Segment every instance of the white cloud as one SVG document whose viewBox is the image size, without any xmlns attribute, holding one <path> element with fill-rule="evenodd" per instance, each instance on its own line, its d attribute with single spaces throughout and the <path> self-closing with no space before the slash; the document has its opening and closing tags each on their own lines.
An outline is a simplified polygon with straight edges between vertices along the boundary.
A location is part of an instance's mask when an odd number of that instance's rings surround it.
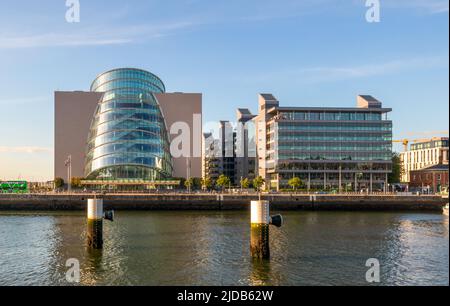
<svg viewBox="0 0 450 306">
<path fill-rule="evenodd" d="M 386 75 L 400 72 L 408 70 L 441 68 L 448 68 L 448 57 L 424 57 L 422 58 L 414 58 L 398 60 L 394 60 L 385 62 L 357 66 L 327 67 L 317 67 L 302 69 L 298 70 L 298 75 L 313 81 L 322 81 L 337 80 L 369 77 L 381 75 Z"/>
<path fill-rule="evenodd" d="M 143 41 L 162 37 L 171 34 L 175 31 L 194 26 L 194 23 L 184 22 L 171 23 L 158 25 L 130 26 L 118 28 L 110 27 L 104 29 L 100 28 L 88 28 L 75 32 L 59 32 L 43 33 L 21 34 L 9 35 L 5 33 L 1 33 L 0 38 L 0 49 L 34 48 L 39 47 L 68 47 L 91 46 L 114 45 Z"/>
<path fill-rule="evenodd" d="M 43 102 L 47 101 L 51 101 L 54 99 L 50 96 L 38 96 L 34 97 L 30 97 L 12 98 L 0 98 L 0 105 L 13 105 L 18 106 L 16 105 L 30 104 Z"/>
<path fill-rule="evenodd" d="M 384 75 L 389 75 L 399 73 L 404 73 L 408 71 L 436 69 L 448 69 L 449 65 L 448 57 L 442 57 L 436 56 L 434 57 L 425 57 L 407 58 L 399 60 L 395 60 L 361 65 L 345 66 L 332 66 L 328 67 L 324 66 L 290 68 L 272 72 L 269 74 L 262 72 L 257 72 L 255 74 L 244 76 L 235 76 L 238 81 L 249 83 L 272 83 L 278 81 L 284 83 L 300 82 L 301 83 L 315 83 L 332 82 L 353 79 L 374 77 Z"/>
<path fill-rule="evenodd" d="M 14 146 L 8 147 L 4 146 L 0 146 L 0 153 L 24 153 L 28 154 L 45 153 L 53 153 L 53 149 L 51 148 L 44 147 L 28 146 Z"/>
<path fill-rule="evenodd" d="M 432 14 L 445 13 L 449 12 L 449 0 L 389 0 L 387 1 L 381 1 L 382 5 L 386 5 L 387 7 L 408 8 L 422 10 Z"/>
</svg>

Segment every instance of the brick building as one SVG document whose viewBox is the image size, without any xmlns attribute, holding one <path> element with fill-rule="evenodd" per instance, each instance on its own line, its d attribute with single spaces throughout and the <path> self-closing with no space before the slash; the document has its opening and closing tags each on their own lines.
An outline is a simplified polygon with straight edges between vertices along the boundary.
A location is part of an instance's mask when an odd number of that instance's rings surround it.
<svg viewBox="0 0 450 306">
<path fill-rule="evenodd" d="M 444 187 L 448 188 L 449 183 L 449 166 L 444 164 L 440 164 L 424 168 L 425 169 L 411 171 L 410 176 L 411 176 L 410 187 L 415 188 L 427 188 L 433 193 L 441 192 Z"/>
</svg>

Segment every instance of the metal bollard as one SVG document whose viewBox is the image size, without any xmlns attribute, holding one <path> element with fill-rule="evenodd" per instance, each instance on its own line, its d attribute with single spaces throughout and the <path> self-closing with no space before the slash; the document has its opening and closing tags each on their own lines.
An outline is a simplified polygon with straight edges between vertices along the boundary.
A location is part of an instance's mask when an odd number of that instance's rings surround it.
<svg viewBox="0 0 450 306">
<path fill-rule="evenodd" d="M 88 246 L 94 249 L 102 249 L 103 245 L 103 199 L 88 199 L 88 226 L 87 230 Z"/>
</svg>

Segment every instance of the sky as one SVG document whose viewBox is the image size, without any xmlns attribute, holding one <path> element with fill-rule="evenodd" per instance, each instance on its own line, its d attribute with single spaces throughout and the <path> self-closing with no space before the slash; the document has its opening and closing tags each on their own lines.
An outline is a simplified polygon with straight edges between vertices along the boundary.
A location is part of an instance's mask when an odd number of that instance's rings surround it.
<svg viewBox="0 0 450 306">
<path fill-rule="evenodd" d="M 88 90 L 91 82 L 100 72 L 119 67 L 134 67 L 151 71 L 163 80 L 168 92 L 203 92 L 203 121 L 235 120 L 235 108 L 248 108 L 256 113 L 257 93 L 272 93 L 285 106 L 329 106 L 354 107 L 357 94 L 371 94 L 393 110 L 389 117 L 394 121 L 394 139 L 433 137 L 433 131 L 447 131 L 449 126 L 449 0 L 380 0 L 380 21 L 373 23 L 366 22 L 366 0 L 135 0 L 126 1 L 106 0 L 80 0 L 80 22 L 69 23 L 66 19 L 66 0 L 0 0 L 0 131 L 0 179 L 51 180 L 53 175 L 54 90 Z"/>
</svg>

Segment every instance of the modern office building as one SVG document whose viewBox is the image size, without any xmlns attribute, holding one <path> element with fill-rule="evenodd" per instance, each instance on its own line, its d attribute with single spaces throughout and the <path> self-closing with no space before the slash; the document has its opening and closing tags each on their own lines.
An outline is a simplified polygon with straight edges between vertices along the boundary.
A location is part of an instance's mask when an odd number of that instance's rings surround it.
<svg viewBox="0 0 450 306">
<path fill-rule="evenodd" d="M 203 133 L 202 156 L 202 178 L 208 178 L 215 182 L 220 175 L 221 173 L 221 157 L 219 153 L 220 151 L 219 140 L 214 138 L 212 133 Z"/>
<path fill-rule="evenodd" d="M 415 143 L 411 145 L 409 150 L 401 153 L 402 170 L 402 182 L 407 183 L 411 183 L 411 171 L 415 171 L 440 164 L 447 165 L 449 164 L 449 137 L 437 137 L 435 138 Z"/>
<path fill-rule="evenodd" d="M 234 185 L 235 179 L 235 161 L 236 157 L 235 153 L 236 137 L 236 132 L 232 124 L 228 121 L 220 121 L 218 128 L 218 137 L 214 137 L 213 133 L 204 133 L 203 142 L 203 148 L 202 159 L 203 169 L 202 171 L 203 177 L 207 177 L 216 180 L 221 174 L 228 176 Z"/>
<path fill-rule="evenodd" d="M 256 172 L 256 130 L 254 120 L 255 116 L 247 109 L 237 109 L 237 116 L 236 137 L 235 146 L 235 171 L 234 176 L 236 185 L 240 185 L 241 179 L 246 178 L 251 180 L 255 178 Z"/>
<path fill-rule="evenodd" d="M 214 138 L 213 133 L 204 133 L 203 158 L 203 177 L 208 177 L 214 180 L 218 178 L 221 174 L 228 176 L 234 186 L 239 186 L 242 178 L 254 179 L 256 171 L 256 147 L 254 117 L 248 109 L 237 109 L 237 121 L 235 126 L 228 121 L 219 121 L 218 137 Z"/>
<path fill-rule="evenodd" d="M 290 188 L 287 181 L 294 177 L 299 177 L 308 189 L 336 189 L 352 191 L 383 191 L 387 186 L 388 174 L 392 172 L 392 122 L 388 118 L 388 114 L 392 109 L 382 107 L 382 103 L 370 96 L 357 96 L 357 107 L 353 108 L 297 107 L 281 107 L 277 99 L 272 94 L 260 94 L 259 99 L 259 109 L 257 117 L 255 118 L 259 175 L 265 179 L 267 187 L 278 190 Z"/>
<path fill-rule="evenodd" d="M 67 178 L 67 158 L 71 156 L 72 177 L 82 177 L 92 180 L 118 180 L 122 179 L 161 180 L 173 177 L 187 177 L 189 172 L 192 177 L 201 175 L 201 132 L 202 94 L 166 93 L 164 83 L 155 75 L 142 69 L 113 69 L 100 75 L 92 83 L 90 92 L 55 92 L 55 177 Z M 180 122 L 189 128 L 190 146 L 188 156 L 172 157 L 170 150 L 170 142 L 179 135 L 180 131 L 176 128 L 171 131 L 171 127 Z M 186 168 L 188 158 L 191 169 Z"/>
</svg>

